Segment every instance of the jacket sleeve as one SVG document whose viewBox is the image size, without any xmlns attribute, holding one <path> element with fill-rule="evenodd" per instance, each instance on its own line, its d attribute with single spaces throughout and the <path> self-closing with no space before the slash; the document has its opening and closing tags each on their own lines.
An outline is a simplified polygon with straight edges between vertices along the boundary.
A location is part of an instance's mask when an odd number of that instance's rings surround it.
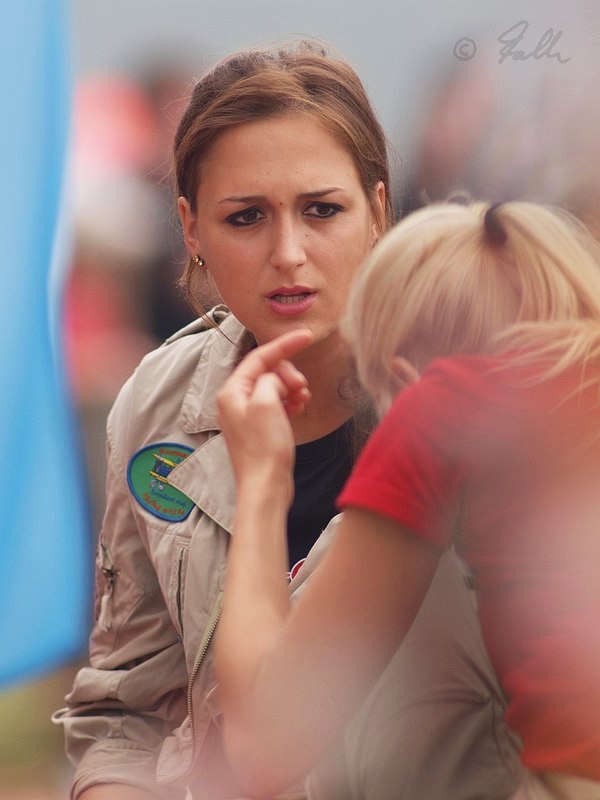
<svg viewBox="0 0 600 800">
<path fill-rule="evenodd" d="M 394 797 L 398 800 L 419 797 L 435 800 L 451 798 L 506 798 L 516 792 L 521 778 L 520 743 L 504 723 L 506 703 L 485 649 L 477 617 L 474 592 L 469 587 L 469 576 L 464 564 L 452 549 L 442 555 L 432 584 L 409 632 L 341 738 L 308 777 L 308 793 L 312 800 L 341 800 L 355 795 L 367 800 Z M 290 586 L 294 600 L 304 591 L 330 546 L 341 517 L 332 520 L 316 542 Z"/>
<path fill-rule="evenodd" d="M 124 433 L 123 425 L 117 426 L 116 418 L 123 418 L 124 391 L 108 418 L 107 506 L 97 551 L 95 574 L 95 619 L 90 639 L 90 662 L 76 676 L 72 690 L 66 697 L 67 706 L 56 713 L 54 719 L 64 726 L 67 754 L 76 767 L 71 797 L 75 800 L 86 789 L 95 784 L 121 783 L 143 788 L 160 798 L 178 799 L 185 795 L 158 785 L 154 780 L 156 759 L 162 742 L 184 719 L 187 675 L 183 646 L 170 618 L 156 575 L 131 509 L 124 469 L 116 454 L 114 430 Z"/>
</svg>

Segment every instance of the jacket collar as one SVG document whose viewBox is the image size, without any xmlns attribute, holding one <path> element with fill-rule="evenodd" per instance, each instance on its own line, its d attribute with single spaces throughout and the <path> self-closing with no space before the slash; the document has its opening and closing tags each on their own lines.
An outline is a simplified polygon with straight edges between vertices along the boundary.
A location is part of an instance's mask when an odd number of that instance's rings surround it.
<svg viewBox="0 0 600 800">
<path fill-rule="evenodd" d="M 253 339 L 251 335 L 233 315 L 228 315 L 219 326 L 207 334 L 212 338 L 209 345 L 203 348 L 201 356 L 183 401 L 180 419 L 181 428 L 187 433 L 192 434 L 219 429 L 216 401 L 216 394 L 237 363 L 253 345 Z"/>
<path fill-rule="evenodd" d="M 214 432 L 209 438 L 169 474 L 169 483 L 181 491 L 221 527 L 231 533 L 235 503 L 235 480 L 225 440 L 220 432 L 216 404 L 216 394 L 235 366 L 254 344 L 253 336 L 230 313 L 220 324 L 218 329 L 207 332 L 211 339 L 204 348 L 183 401 L 179 424 L 186 433 L 193 434 Z"/>
<path fill-rule="evenodd" d="M 192 500 L 194 504 L 224 529 L 231 533 L 235 504 L 236 486 L 235 479 L 224 436 L 220 433 L 209 439 L 169 473 L 169 483 Z"/>
</svg>

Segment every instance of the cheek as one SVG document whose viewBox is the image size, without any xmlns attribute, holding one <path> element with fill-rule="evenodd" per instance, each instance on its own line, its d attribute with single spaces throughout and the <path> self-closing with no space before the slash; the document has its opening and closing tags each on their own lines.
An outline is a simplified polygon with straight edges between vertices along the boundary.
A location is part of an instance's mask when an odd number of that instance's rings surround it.
<svg viewBox="0 0 600 800">
<path fill-rule="evenodd" d="M 230 306 L 245 302 L 244 299 L 248 293 L 248 286 L 241 270 L 222 270 L 216 269 L 211 272 L 212 279 L 219 293 L 226 305 Z"/>
<path fill-rule="evenodd" d="M 233 272 L 246 272 L 252 269 L 261 256 L 261 241 L 249 236 L 232 236 L 226 231 L 213 237 L 207 242 L 207 250 L 211 253 L 214 263 L 218 266 L 220 271 Z"/>
<path fill-rule="evenodd" d="M 355 236 L 348 241 L 345 252 L 346 258 L 345 260 L 346 266 L 345 270 L 351 279 L 359 272 L 372 250 L 374 242 L 371 232 L 364 230 L 359 236 Z"/>
<path fill-rule="evenodd" d="M 208 269 L 221 292 L 232 286 L 243 285 L 246 277 L 252 270 L 253 255 L 252 248 L 229 240 L 225 235 L 220 237 L 213 237 L 205 240 L 205 246 L 202 254 L 205 259 Z"/>
<path fill-rule="evenodd" d="M 361 225 L 355 228 L 352 237 L 355 250 L 361 261 L 369 254 L 377 238 L 377 234 L 371 214 L 365 214 Z"/>
<path fill-rule="evenodd" d="M 355 220 L 351 220 L 337 231 L 335 242 L 329 243 L 330 251 L 338 254 L 338 258 L 342 258 L 342 253 L 347 264 L 356 264 L 362 261 L 372 248 L 373 244 L 372 226 L 363 219 Z"/>
</svg>

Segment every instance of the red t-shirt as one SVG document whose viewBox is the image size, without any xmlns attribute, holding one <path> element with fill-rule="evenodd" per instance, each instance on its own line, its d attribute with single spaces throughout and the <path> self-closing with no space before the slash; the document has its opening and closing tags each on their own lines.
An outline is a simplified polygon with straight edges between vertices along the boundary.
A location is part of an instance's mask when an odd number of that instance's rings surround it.
<svg viewBox="0 0 600 800">
<path fill-rule="evenodd" d="M 366 446 L 339 500 L 340 507 L 356 506 L 387 517 L 443 548 L 453 542 L 474 571 L 483 634 L 493 663 L 509 701 L 507 721 L 523 738 L 522 762 L 534 770 L 554 770 L 600 780 L 600 415 L 598 387 L 577 391 L 582 372 L 578 367 L 535 386 L 526 381 L 537 373 L 534 367 L 510 366 L 507 357 L 488 358 L 467 356 L 433 362 L 420 380 L 398 395 L 392 407 Z"/>
</svg>

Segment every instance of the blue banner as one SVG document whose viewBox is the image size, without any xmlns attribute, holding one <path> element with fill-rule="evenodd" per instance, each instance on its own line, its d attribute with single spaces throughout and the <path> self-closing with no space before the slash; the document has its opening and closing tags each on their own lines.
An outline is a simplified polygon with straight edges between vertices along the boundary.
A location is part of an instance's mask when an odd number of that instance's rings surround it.
<svg viewBox="0 0 600 800">
<path fill-rule="evenodd" d="M 89 608 L 89 535 L 82 462 L 63 369 L 60 326 L 62 277 L 69 255 L 64 246 L 67 237 L 59 236 L 70 113 L 71 82 L 70 78 L 68 9 L 62 0 L 16 0 L 3 5 L 0 27 L 0 144 L 0 344 L 1 362 L 0 411 L 0 687 L 51 670 L 82 650 L 88 626 Z"/>
</svg>

